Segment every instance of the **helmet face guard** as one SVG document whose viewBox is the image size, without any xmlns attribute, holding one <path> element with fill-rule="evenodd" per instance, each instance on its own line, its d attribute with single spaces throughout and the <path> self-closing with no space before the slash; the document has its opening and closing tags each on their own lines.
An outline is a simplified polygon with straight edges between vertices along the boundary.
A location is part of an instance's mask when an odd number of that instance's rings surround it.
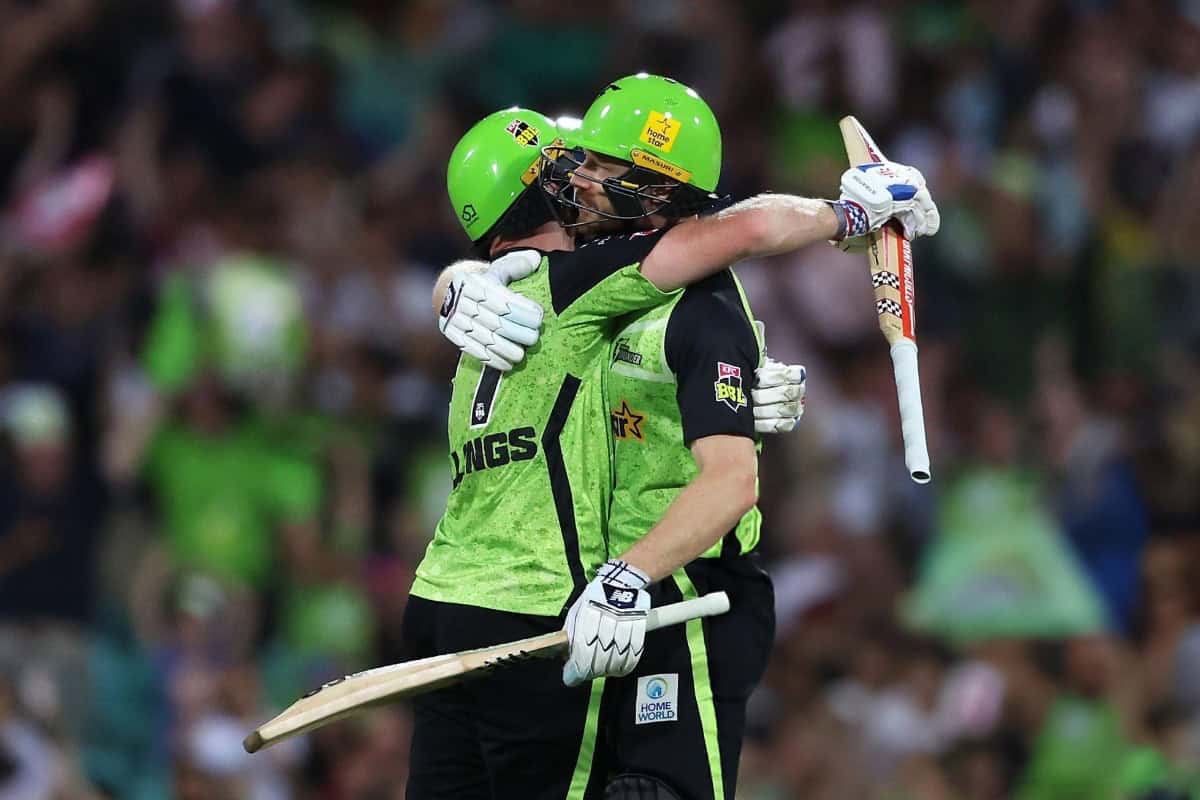
<svg viewBox="0 0 1200 800">
<path fill-rule="evenodd" d="M 579 171 L 586 157 L 583 148 L 569 148 L 556 143 L 542 148 L 543 159 L 539 181 L 545 194 L 560 206 L 573 210 L 572 219 L 566 220 L 560 215 L 559 222 L 564 227 L 577 227 L 595 223 L 595 220 L 578 221 L 579 211 L 587 211 L 605 219 L 628 222 L 646 218 L 663 211 L 672 203 L 671 194 L 680 186 L 678 182 L 632 164 L 626 172 L 618 176 L 600 179 Z M 601 186 L 612 205 L 613 211 L 605 211 L 580 201 L 571 181 L 576 176 Z"/>
</svg>

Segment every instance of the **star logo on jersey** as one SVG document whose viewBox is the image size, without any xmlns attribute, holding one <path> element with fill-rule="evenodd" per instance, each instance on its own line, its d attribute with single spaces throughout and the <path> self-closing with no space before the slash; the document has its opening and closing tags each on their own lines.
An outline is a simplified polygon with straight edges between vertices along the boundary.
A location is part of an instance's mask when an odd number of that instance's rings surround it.
<svg viewBox="0 0 1200 800">
<path fill-rule="evenodd" d="M 742 384 L 741 367 L 717 361 L 717 379 L 714 383 L 715 397 L 716 402 L 725 404 L 728 408 L 736 413 L 739 409 L 747 406 L 747 399 Z"/>
<path fill-rule="evenodd" d="M 645 438 L 641 425 L 646 419 L 646 415 L 633 410 L 626 400 L 622 399 L 620 409 L 612 412 L 611 417 L 613 436 L 620 440 L 632 440 L 644 442 Z"/>
</svg>

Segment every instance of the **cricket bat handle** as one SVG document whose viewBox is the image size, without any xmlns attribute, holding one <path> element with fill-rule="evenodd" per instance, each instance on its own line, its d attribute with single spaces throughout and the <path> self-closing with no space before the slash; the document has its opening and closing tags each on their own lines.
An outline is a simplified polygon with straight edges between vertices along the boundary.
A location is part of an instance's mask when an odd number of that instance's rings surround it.
<svg viewBox="0 0 1200 800">
<path fill-rule="evenodd" d="M 890 353 L 893 364 L 900 416 L 905 462 L 913 481 L 920 484 L 928 483 L 931 479 L 930 462 L 927 446 L 918 368 L 917 345 L 911 339 L 900 337 L 890 345 Z"/>
<path fill-rule="evenodd" d="M 727 594 L 723 591 L 718 591 L 696 598 L 652 609 L 648 612 L 646 628 L 647 632 L 683 623 L 695 619 L 723 614 L 729 610 L 730 602 Z"/>
</svg>

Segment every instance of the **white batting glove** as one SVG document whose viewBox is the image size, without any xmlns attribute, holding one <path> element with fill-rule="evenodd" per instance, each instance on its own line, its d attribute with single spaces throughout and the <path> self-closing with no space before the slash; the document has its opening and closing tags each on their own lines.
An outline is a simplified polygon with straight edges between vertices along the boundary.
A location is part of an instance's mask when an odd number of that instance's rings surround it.
<svg viewBox="0 0 1200 800">
<path fill-rule="evenodd" d="M 599 569 L 595 578 L 589 583 L 568 613 L 564 629 L 568 635 L 570 646 L 568 659 L 563 669 L 563 683 L 568 686 L 576 686 L 602 676 L 627 676 L 637 665 L 643 650 L 647 615 L 651 605 L 650 596 L 644 589 L 650 582 L 648 575 L 622 561 L 610 560 Z"/>
<path fill-rule="evenodd" d="M 534 251 L 526 250 L 508 254 L 486 266 L 483 262 L 460 262 L 446 290 L 439 315 L 438 325 L 443 334 L 462 351 L 478 359 L 486 366 L 507 372 L 524 358 L 525 350 L 537 342 L 544 313 L 540 305 L 507 288 L 508 283 L 523 278 L 536 271 L 542 256 Z"/>
<path fill-rule="evenodd" d="M 754 320 L 758 340 L 762 345 L 763 365 L 756 369 L 756 380 L 751 392 L 753 403 L 756 433 L 769 434 L 789 432 L 795 428 L 803 415 L 806 390 L 806 368 L 800 365 L 789 365 L 775 360 L 766 354 L 765 343 L 765 322 Z"/>
<path fill-rule="evenodd" d="M 841 196 L 834 210 L 840 206 L 846 223 L 842 238 L 853 238 L 876 230 L 893 217 L 903 225 L 907 239 L 934 235 L 940 227 L 940 215 L 919 170 L 896 162 L 885 161 L 859 165 L 844 171 L 841 180 Z"/>
<path fill-rule="evenodd" d="M 801 365 L 790 365 L 775 360 L 767 356 L 763 365 L 756 370 L 756 382 L 751 391 L 756 432 L 768 434 L 791 432 L 798 425 L 805 411 L 806 381 L 806 368 Z"/>
</svg>

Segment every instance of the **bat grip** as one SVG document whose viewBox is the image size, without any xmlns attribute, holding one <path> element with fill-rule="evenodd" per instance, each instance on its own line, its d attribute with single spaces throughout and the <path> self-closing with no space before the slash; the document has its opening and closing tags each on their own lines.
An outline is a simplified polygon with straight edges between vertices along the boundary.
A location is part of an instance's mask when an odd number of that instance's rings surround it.
<svg viewBox="0 0 1200 800">
<path fill-rule="evenodd" d="M 906 465 L 914 482 L 921 484 L 928 483 L 931 478 L 929 456 L 927 446 L 919 379 L 916 343 L 907 338 L 900 338 L 889 348 L 893 364 L 898 397 Z"/>
<path fill-rule="evenodd" d="M 652 609 L 648 612 L 646 628 L 647 632 L 675 625 L 698 618 L 723 614 L 729 610 L 730 602 L 727 594 L 723 591 L 718 591 L 696 598 Z"/>
</svg>

